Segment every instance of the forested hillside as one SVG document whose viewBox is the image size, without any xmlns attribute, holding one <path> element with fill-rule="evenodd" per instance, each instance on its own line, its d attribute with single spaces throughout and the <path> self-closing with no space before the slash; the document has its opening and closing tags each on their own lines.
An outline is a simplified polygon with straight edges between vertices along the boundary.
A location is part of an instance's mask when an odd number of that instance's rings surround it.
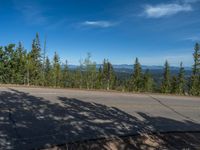
<svg viewBox="0 0 200 150">
<path fill-rule="evenodd" d="M 82 61 L 78 67 L 70 68 L 67 63 L 67 59 L 64 64 L 60 62 L 59 55 L 55 52 L 53 60 L 49 59 L 46 53 L 45 45 L 43 50 L 40 44 L 39 35 L 37 34 L 32 43 L 32 47 L 30 50 L 26 50 L 20 41 L 17 45 L 13 44 L 0 47 L 0 83 L 5 84 L 13 84 L 32 85 L 52 87 L 75 88 L 115 90 L 134 92 L 152 92 L 173 93 L 183 95 L 183 94 L 200 95 L 200 44 L 196 42 L 193 53 L 194 63 L 192 67 L 192 71 L 185 71 L 182 63 L 181 63 L 178 71 L 171 70 L 169 63 L 166 59 L 163 70 L 158 72 L 143 68 L 139 62 L 139 58 L 136 58 L 131 72 L 120 71 L 120 68 L 114 68 L 109 59 L 104 59 L 101 65 L 97 65 L 91 58 L 90 54 Z"/>
</svg>

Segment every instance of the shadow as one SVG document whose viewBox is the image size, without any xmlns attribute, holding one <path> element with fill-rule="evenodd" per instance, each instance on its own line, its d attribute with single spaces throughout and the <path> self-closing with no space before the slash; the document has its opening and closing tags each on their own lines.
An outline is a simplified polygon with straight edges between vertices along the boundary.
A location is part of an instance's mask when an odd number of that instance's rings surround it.
<svg viewBox="0 0 200 150">
<path fill-rule="evenodd" d="M 43 98 L 33 96 L 10 88 L 9 91 L 0 91 L 0 149 L 17 149 L 22 150 L 48 148 L 52 147 L 59 149 L 108 149 L 112 148 L 121 149 L 147 149 L 151 148 L 155 149 L 164 148 L 173 149 L 187 148 L 196 149 L 199 143 L 200 139 L 199 137 L 200 125 L 196 123 L 188 121 L 182 122 L 166 118 L 150 116 L 144 113 L 138 112 L 138 113 L 143 119 L 142 121 L 136 117 L 128 114 L 116 108 L 106 106 L 101 104 L 85 102 L 77 99 L 72 99 L 64 97 L 58 97 L 56 101 L 50 101 Z M 171 129 L 176 129 L 172 133 Z M 189 130 L 192 126 L 193 131 Z M 180 132 L 173 133 L 178 130 Z M 183 138 L 183 131 L 185 138 Z M 177 140 L 180 144 L 177 144 Z"/>
</svg>

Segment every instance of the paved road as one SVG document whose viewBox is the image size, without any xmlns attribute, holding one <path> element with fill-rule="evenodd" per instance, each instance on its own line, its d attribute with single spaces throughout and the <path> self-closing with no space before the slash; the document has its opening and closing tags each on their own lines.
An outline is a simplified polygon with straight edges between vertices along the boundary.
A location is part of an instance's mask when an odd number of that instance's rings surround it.
<svg viewBox="0 0 200 150">
<path fill-rule="evenodd" d="M 40 148 L 45 146 L 69 142 L 106 137 L 117 137 L 126 135 L 139 134 L 153 132 L 184 131 L 200 131 L 200 98 L 196 97 L 188 97 L 168 96 L 148 94 L 132 94 L 112 92 L 104 92 L 92 91 L 57 89 L 34 88 L 14 87 L 0 87 L 0 149 L 25 149 Z"/>
</svg>

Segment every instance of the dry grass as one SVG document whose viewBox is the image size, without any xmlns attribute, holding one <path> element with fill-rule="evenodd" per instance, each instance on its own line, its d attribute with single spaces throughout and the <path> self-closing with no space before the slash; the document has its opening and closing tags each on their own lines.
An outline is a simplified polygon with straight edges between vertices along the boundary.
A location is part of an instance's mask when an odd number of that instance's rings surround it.
<svg viewBox="0 0 200 150">
<path fill-rule="evenodd" d="M 191 150 L 195 149 L 198 150 L 200 149 L 200 133 L 165 133 L 163 134 L 153 134 L 149 135 L 145 134 L 137 136 L 132 136 L 120 138 L 110 139 L 93 140 L 89 141 L 78 142 L 60 145 L 61 146 L 52 146 L 54 147 L 43 149 L 46 150 L 97 150 L 132 150 L 136 149 L 140 150 L 145 150 L 166 149 L 173 150 L 175 149 L 180 150 L 178 149 Z"/>
</svg>

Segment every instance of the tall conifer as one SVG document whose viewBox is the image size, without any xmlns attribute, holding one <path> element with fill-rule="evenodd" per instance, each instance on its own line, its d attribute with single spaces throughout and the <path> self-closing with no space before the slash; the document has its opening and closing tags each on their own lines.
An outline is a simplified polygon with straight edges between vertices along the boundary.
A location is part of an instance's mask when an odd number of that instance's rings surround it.
<svg viewBox="0 0 200 150">
<path fill-rule="evenodd" d="M 163 79 L 161 87 L 161 92 L 164 93 L 169 93 L 170 91 L 171 86 L 170 81 L 170 69 L 168 61 L 166 61 L 164 67 Z"/>
</svg>

